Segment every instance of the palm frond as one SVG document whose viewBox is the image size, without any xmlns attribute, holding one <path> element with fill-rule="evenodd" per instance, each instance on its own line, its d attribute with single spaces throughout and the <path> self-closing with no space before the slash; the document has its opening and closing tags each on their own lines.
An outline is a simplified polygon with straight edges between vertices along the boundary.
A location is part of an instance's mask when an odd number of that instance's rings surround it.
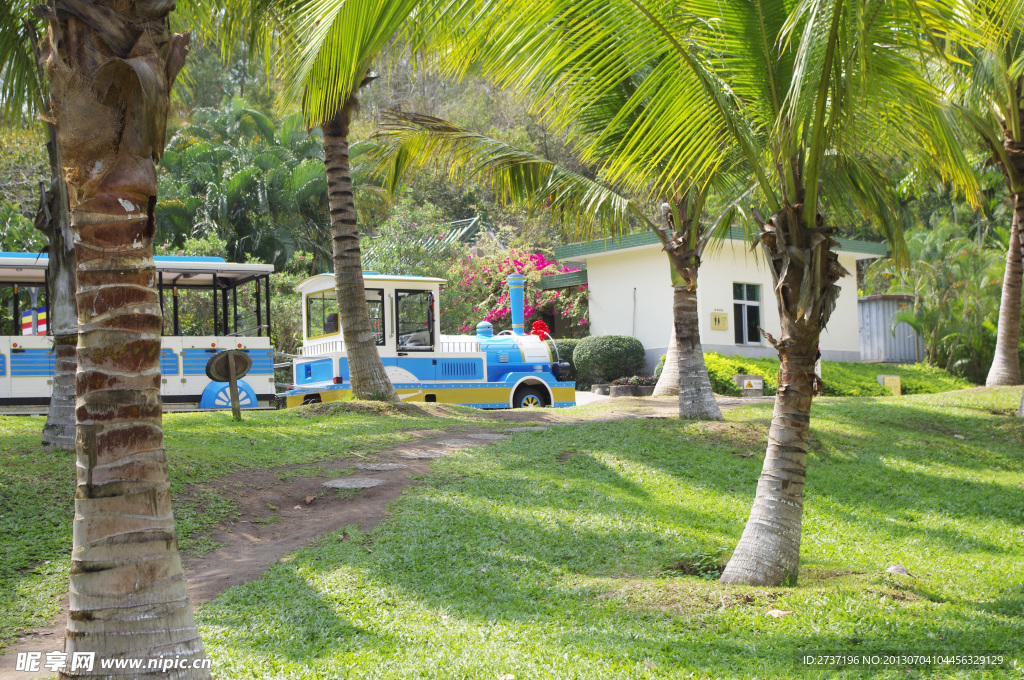
<svg viewBox="0 0 1024 680">
<path fill-rule="evenodd" d="M 507 205 L 526 206 L 533 213 L 545 212 L 575 236 L 588 237 L 598 230 L 607 235 L 623 234 L 636 222 L 657 230 L 657 226 L 646 217 L 635 202 L 612 187 L 561 167 L 547 159 L 485 136 L 465 130 L 440 119 L 418 114 L 391 112 L 379 135 L 384 144 L 378 166 L 380 173 L 389 178 L 392 190 L 399 173 L 394 170 L 396 161 L 404 168 L 428 164 L 447 169 L 450 180 L 460 182 L 472 178 L 490 183 L 499 201 Z"/>
</svg>

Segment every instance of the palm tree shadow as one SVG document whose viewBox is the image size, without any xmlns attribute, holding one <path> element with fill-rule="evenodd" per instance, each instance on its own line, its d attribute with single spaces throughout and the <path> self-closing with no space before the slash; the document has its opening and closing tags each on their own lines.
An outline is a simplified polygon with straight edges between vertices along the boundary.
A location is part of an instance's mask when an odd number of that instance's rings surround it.
<svg viewBox="0 0 1024 680">
<path fill-rule="evenodd" d="M 342 647 L 353 650 L 363 647 L 387 646 L 394 643 L 389 636 L 357 626 L 338 615 L 338 609 L 331 595 L 317 590 L 291 564 L 278 564 L 266 572 L 263 578 L 228 590 L 216 599 L 202 607 L 197 613 L 197 621 L 204 630 L 203 635 L 229 638 L 233 647 L 261 658 L 271 654 L 281 661 L 306 662 L 336 654 Z"/>
</svg>

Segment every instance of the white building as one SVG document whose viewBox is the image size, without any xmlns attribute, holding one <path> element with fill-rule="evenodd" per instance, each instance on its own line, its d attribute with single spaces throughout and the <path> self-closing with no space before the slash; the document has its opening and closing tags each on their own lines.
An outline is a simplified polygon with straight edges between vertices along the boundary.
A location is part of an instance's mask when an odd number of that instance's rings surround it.
<svg viewBox="0 0 1024 680">
<path fill-rule="evenodd" d="M 669 260 L 656 236 L 650 230 L 614 239 L 604 239 L 558 247 L 554 256 L 560 261 L 585 263 L 586 270 L 544 278 L 545 288 L 589 283 L 591 334 L 631 335 L 641 340 L 647 352 L 647 368 L 651 370 L 666 351 L 671 331 L 673 293 Z M 774 356 L 775 351 L 756 330 L 758 324 L 777 338 L 781 332 L 778 310 L 772 289 L 772 279 L 759 248 L 752 252 L 738 229 L 734 228 L 730 238 L 705 250 L 698 281 L 698 309 L 703 349 L 727 355 Z M 836 308 L 820 341 L 823 358 L 839 361 L 859 361 L 861 357 L 858 327 L 856 260 L 886 256 L 886 244 L 839 239 L 839 261 L 851 274 L 840 281 L 841 291 Z"/>
</svg>

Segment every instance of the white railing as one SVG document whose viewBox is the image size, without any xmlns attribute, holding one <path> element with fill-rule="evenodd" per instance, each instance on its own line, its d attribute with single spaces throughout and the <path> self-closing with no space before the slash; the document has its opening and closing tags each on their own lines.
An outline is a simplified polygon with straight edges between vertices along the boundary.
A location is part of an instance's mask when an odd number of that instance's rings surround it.
<svg viewBox="0 0 1024 680">
<path fill-rule="evenodd" d="M 481 351 L 478 341 L 472 340 L 441 340 L 440 345 L 440 351 L 443 353 L 478 353 Z"/>
<path fill-rule="evenodd" d="M 335 352 L 343 352 L 343 342 L 339 340 L 333 341 L 326 341 L 317 343 L 313 345 L 307 345 L 300 347 L 299 351 L 301 356 L 317 356 L 329 354 Z"/>
</svg>

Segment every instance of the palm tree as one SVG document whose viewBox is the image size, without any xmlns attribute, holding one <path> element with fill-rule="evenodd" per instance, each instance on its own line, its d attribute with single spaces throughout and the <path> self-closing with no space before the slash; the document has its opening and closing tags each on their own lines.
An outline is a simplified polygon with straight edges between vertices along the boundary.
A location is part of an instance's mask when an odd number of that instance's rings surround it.
<svg viewBox="0 0 1024 680">
<path fill-rule="evenodd" d="M 399 177 L 410 163 L 446 168 L 451 181 L 459 183 L 469 175 L 491 182 L 500 201 L 528 205 L 535 212 L 547 210 L 566 232 L 590 235 L 599 224 L 608 234 L 623 233 L 639 222 L 659 237 L 670 261 L 674 292 L 672 344 L 670 355 L 675 359 L 678 389 L 680 417 L 721 420 L 721 412 L 714 397 L 704 361 L 697 312 L 697 280 L 701 254 L 712 236 L 721 237 L 729 223 L 721 220 L 715 230 L 700 223 L 708 190 L 685 193 L 666 190 L 672 200 L 662 205 L 661 226 L 647 217 L 637 202 L 602 183 L 566 169 L 542 157 L 429 116 L 391 112 L 382 135 L 388 142 L 388 151 L 384 155 L 388 184 L 394 192 Z"/>
<path fill-rule="evenodd" d="M 74 241 L 71 232 L 67 187 L 63 180 L 54 124 L 44 121 L 48 140 L 47 145 L 51 180 L 48 187 L 43 189 L 35 224 L 48 238 L 49 333 L 53 336 L 55 360 L 51 398 L 46 421 L 42 433 L 43 448 L 73 449 L 75 445 L 75 382 L 78 323 L 74 293 L 75 287 Z M 12 120 L 50 109 L 45 89 L 45 78 L 39 58 L 38 19 L 28 14 L 29 3 L 16 2 L 0 7 L 0 119 Z"/>
<path fill-rule="evenodd" d="M 959 145 L 932 86 L 921 74 L 916 55 L 931 43 L 925 29 L 951 21 L 944 2 L 829 0 L 813 3 L 761 0 L 695 0 L 684 5 L 646 3 L 641 0 L 551 0 L 531 2 L 481 1 L 475 15 L 463 22 L 452 51 L 479 63 L 501 82 L 527 83 L 558 99 L 562 121 L 584 114 L 638 68 L 648 71 L 644 86 L 632 94 L 620 110 L 624 118 L 643 103 L 645 113 L 626 133 L 615 138 L 604 170 L 607 181 L 649 183 L 636 169 L 638 163 L 657 164 L 661 177 L 699 177 L 720 164 L 726 148 L 740 152 L 758 190 L 752 214 L 759 228 L 756 238 L 772 271 L 782 330 L 779 338 L 764 334 L 780 355 L 781 368 L 766 457 L 748 524 L 722 577 L 723 582 L 774 585 L 794 582 L 797 577 L 811 402 L 818 385 L 814 372 L 819 337 L 835 306 L 839 280 L 845 273 L 834 251 L 836 229 L 823 216 L 822 196 L 828 197 L 832 214 L 871 214 L 896 251 L 905 258 L 885 164 L 906 149 L 933 156 L 933 167 L 948 168 L 959 185 L 971 185 Z M 554 66 L 590 53 L 588 67 L 559 73 Z"/>
<path fill-rule="evenodd" d="M 323 138 L 317 131 L 307 132 L 299 113 L 291 114 L 278 123 L 236 98 L 223 110 L 199 109 L 192 112 L 188 121 L 172 134 L 160 164 L 160 201 L 157 206 L 157 225 L 165 241 L 179 243 L 185 238 L 212 233 L 227 242 L 228 256 L 240 262 L 250 255 L 283 269 L 298 251 L 311 253 L 318 272 L 331 265 L 332 257 L 329 241 L 327 183 L 323 166 Z M 366 180 L 365 164 L 359 162 L 375 145 L 363 142 L 352 147 L 354 180 L 360 223 L 366 223 L 386 211 L 387 203 L 382 190 Z"/>
<path fill-rule="evenodd" d="M 1002 286 L 995 354 L 986 379 L 986 386 L 1021 385 L 1020 355 L 1022 264 L 1022 243 L 1021 230 L 1024 225 L 1024 15 L 1019 6 L 993 8 L 987 18 L 993 30 L 987 31 L 988 40 L 958 44 L 960 59 L 952 61 L 951 72 L 961 86 L 961 110 L 969 126 L 981 141 L 986 152 L 1003 173 L 1014 209 Z"/>
<path fill-rule="evenodd" d="M 374 80 L 371 68 L 375 59 L 392 44 L 398 31 L 407 25 L 420 0 L 302 0 L 289 7 L 291 27 L 284 53 L 291 64 L 287 69 L 290 98 L 301 102 L 303 116 L 308 126 L 319 126 L 323 133 L 337 299 L 345 349 L 350 360 L 352 392 L 359 397 L 397 401 L 398 397 L 385 372 L 374 341 L 365 300 L 357 217 L 350 166 L 349 132 L 351 123 L 359 107 L 358 92 Z"/>
<path fill-rule="evenodd" d="M 78 469 L 66 652 L 95 652 L 99 657 L 179 657 L 184 660 L 202 659 L 204 652 L 194 621 L 177 547 L 161 421 L 159 353 L 161 318 L 152 253 L 157 185 L 156 161 L 163 150 L 170 90 L 187 54 L 189 36 L 172 33 L 168 16 L 174 4 L 145 0 L 129 4 L 81 0 L 70 11 L 62 4 L 35 7 L 48 24 L 43 52 L 50 88 L 50 109 L 68 192 L 77 258 L 77 296 L 79 316 L 77 363 Z M 209 678 L 208 669 L 173 671 L 172 677 Z M 134 676 L 165 675 L 161 670 L 134 671 Z"/>
</svg>

